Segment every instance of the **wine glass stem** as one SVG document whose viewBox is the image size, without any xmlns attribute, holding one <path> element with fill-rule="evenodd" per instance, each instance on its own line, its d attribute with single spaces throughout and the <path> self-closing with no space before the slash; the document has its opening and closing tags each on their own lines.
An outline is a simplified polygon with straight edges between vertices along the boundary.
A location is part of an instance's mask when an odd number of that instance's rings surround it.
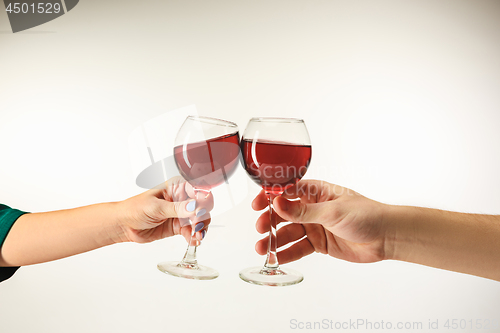
<svg viewBox="0 0 500 333">
<path fill-rule="evenodd" d="M 197 252 L 197 245 L 192 245 L 193 241 L 196 242 L 196 240 L 193 240 L 194 236 L 191 236 L 191 239 L 181 263 L 184 264 L 193 265 L 197 265 L 196 250 Z"/>
<path fill-rule="evenodd" d="M 263 269 L 275 270 L 279 269 L 279 264 L 277 256 L 277 248 L 276 225 L 276 219 L 274 219 L 272 202 L 275 196 L 273 196 L 269 193 L 265 193 L 269 203 L 270 224 L 269 239 L 268 248 L 266 261 Z"/>
<path fill-rule="evenodd" d="M 194 268 L 198 267 L 197 266 L 197 260 L 196 253 L 199 242 L 195 237 L 195 226 L 191 220 L 190 222 L 192 227 L 192 231 L 190 241 L 189 241 L 187 249 L 183 258 L 180 264 L 185 266 L 187 265 L 191 266 Z M 204 194 L 206 199 L 206 197 L 210 194 L 210 191 L 203 190 L 195 188 L 194 187 L 195 197 L 196 199 L 197 197 L 200 192 Z"/>
</svg>

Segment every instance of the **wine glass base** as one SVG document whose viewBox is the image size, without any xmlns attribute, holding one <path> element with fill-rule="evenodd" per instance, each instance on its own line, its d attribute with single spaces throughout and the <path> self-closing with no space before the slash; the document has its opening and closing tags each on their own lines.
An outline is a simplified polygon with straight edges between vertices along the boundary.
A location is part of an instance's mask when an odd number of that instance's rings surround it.
<svg viewBox="0 0 500 333">
<path fill-rule="evenodd" d="M 269 269 L 261 267 L 252 267 L 240 271 L 239 275 L 241 279 L 249 283 L 260 285 L 271 286 L 284 286 L 293 285 L 299 283 L 303 280 L 303 276 L 300 272 L 290 269 L 276 268 L 278 269 Z"/>
<path fill-rule="evenodd" d="M 190 279 L 201 280 L 209 280 L 217 278 L 219 274 L 216 270 L 209 267 L 196 264 L 188 264 L 177 261 L 170 261 L 168 262 L 163 262 L 158 264 L 157 267 L 160 271 L 174 276 L 179 277 Z"/>
</svg>

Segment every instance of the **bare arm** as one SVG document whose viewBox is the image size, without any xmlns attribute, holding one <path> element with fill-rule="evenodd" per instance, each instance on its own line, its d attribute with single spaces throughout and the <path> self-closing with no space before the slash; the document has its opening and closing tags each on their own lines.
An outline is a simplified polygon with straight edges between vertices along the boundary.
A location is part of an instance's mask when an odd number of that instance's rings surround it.
<svg viewBox="0 0 500 333">
<path fill-rule="evenodd" d="M 288 190 L 280 197 L 274 198 L 274 206 L 278 222 L 291 221 L 295 223 L 282 226 L 277 232 L 278 246 L 293 245 L 277 253 L 280 264 L 296 260 L 315 252 L 320 252 L 338 258 L 354 262 L 373 262 L 389 259 L 411 262 L 438 268 L 470 274 L 500 281 L 500 216 L 490 215 L 467 214 L 419 207 L 386 205 L 369 199 L 351 190 L 322 181 L 304 180 Z M 265 211 L 258 220 L 256 227 L 261 234 L 269 230 L 269 214 Z M 265 209 L 267 203 L 265 195 L 262 191 L 253 202 L 253 208 L 257 210 Z M 256 243 L 256 251 L 260 254 L 266 254 L 267 237 Z M 300 199 L 293 202 L 289 199 Z"/>
<path fill-rule="evenodd" d="M 391 225 L 389 234 L 392 235 L 390 259 L 401 260 L 425 265 L 479 276 L 500 281 L 500 216 L 490 215 L 468 214 L 423 208 L 394 206 L 386 206 L 385 223 Z"/>
<path fill-rule="evenodd" d="M 209 211 L 213 208 L 213 196 L 195 198 L 194 193 L 188 184 L 177 178 L 169 181 L 167 188 L 150 190 L 139 195 L 120 202 L 98 204 L 65 210 L 42 213 L 24 214 L 15 222 L 0 249 L 0 266 L 20 266 L 44 262 L 58 259 L 92 250 L 115 243 L 131 241 L 141 243 L 149 242 L 178 234 L 182 234 L 186 239 L 190 239 L 191 229 L 188 218 L 195 223 L 203 222 L 205 227 L 197 232 L 196 239 L 201 240 L 210 221 Z M 193 200 L 197 203 L 189 205 Z"/>
<path fill-rule="evenodd" d="M 88 251 L 125 240 L 125 236 L 120 227 L 120 212 L 118 208 L 119 203 L 106 203 L 73 209 L 43 213 L 35 213 L 22 215 L 12 227 L 1 249 L 0 266 L 20 266 L 53 260 Z"/>
</svg>

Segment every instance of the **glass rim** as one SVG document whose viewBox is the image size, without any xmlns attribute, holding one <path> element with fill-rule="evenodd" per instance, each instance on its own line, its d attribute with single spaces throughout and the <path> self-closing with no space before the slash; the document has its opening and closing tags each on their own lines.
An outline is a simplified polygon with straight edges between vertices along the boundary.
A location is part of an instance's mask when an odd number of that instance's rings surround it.
<svg viewBox="0 0 500 333">
<path fill-rule="evenodd" d="M 249 122 L 268 122 L 287 123 L 304 123 L 304 120 L 299 118 L 295 118 L 277 117 L 254 117 L 249 120 Z"/>
<path fill-rule="evenodd" d="M 206 123 L 215 125 L 219 125 L 236 128 L 238 127 L 236 123 L 229 121 L 217 118 L 202 116 L 194 115 L 190 115 L 185 119 L 196 120 Z"/>
</svg>

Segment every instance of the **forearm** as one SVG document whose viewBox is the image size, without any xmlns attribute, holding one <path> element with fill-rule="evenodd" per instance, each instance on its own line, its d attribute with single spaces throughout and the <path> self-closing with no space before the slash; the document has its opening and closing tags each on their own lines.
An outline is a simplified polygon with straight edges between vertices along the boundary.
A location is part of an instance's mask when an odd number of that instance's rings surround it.
<svg viewBox="0 0 500 333">
<path fill-rule="evenodd" d="M 468 214 L 414 207 L 388 206 L 385 218 L 389 225 L 391 248 L 390 255 L 392 259 L 416 263 L 438 268 L 470 274 L 500 281 L 500 216 Z"/>
<path fill-rule="evenodd" d="M 124 240 L 119 221 L 120 208 L 118 203 L 105 203 L 72 209 L 51 212 L 26 214 L 20 217 L 12 227 L 0 251 L 0 266 L 20 266 L 44 262 L 58 259 L 88 251 Z"/>
</svg>

